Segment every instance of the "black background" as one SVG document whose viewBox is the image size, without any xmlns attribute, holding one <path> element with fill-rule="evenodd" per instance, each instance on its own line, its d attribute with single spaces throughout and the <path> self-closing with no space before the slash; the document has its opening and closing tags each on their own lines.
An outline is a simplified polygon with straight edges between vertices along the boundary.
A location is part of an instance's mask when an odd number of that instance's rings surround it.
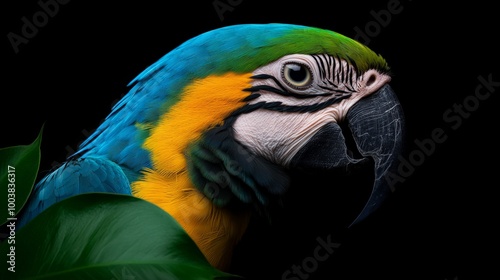
<svg viewBox="0 0 500 280">
<path fill-rule="evenodd" d="M 271 226 L 256 218 L 236 252 L 232 272 L 253 279 L 281 279 L 284 272 L 313 254 L 318 237 L 325 239 L 330 234 L 332 241 L 342 244 L 324 261 L 306 279 L 481 279 L 498 277 L 498 253 L 496 249 L 494 227 L 498 222 L 497 175 L 499 154 L 497 144 L 499 86 L 484 100 L 473 103 L 479 75 L 500 82 L 500 71 L 498 49 L 498 10 L 491 4 L 469 2 L 440 5 L 408 0 L 399 2 L 400 11 L 375 29 L 373 12 L 387 10 L 387 5 L 398 1 L 285 1 L 277 2 L 244 0 L 228 2 L 237 4 L 220 19 L 211 1 L 198 2 L 190 1 L 144 1 L 110 4 L 94 1 L 72 1 L 59 7 L 59 12 L 15 53 L 7 37 L 9 31 L 20 35 L 23 15 L 30 19 L 40 8 L 36 1 L 2 3 L 3 33 L 1 124 L 1 147 L 31 143 L 44 122 L 41 170 L 49 170 L 52 165 L 62 161 L 106 116 L 114 103 L 128 90 L 126 84 L 145 68 L 182 42 L 205 31 L 232 24 L 280 22 L 308 25 L 333 30 L 351 37 L 356 35 L 355 28 L 372 27 L 369 47 L 385 57 L 393 70 L 392 86 L 400 99 L 406 118 L 406 158 L 419 149 L 414 140 L 430 139 L 433 129 L 442 129 L 448 138 L 442 143 L 435 143 L 435 150 L 418 163 L 379 211 L 362 223 L 347 230 L 332 224 L 333 211 L 340 199 L 331 196 L 325 188 L 312 188 L 296 192 L 288 212 L 280 213 Z M 442 114 L 468 101 L 469 111 L 460 124 L 446 120 Z"/>
</svg>

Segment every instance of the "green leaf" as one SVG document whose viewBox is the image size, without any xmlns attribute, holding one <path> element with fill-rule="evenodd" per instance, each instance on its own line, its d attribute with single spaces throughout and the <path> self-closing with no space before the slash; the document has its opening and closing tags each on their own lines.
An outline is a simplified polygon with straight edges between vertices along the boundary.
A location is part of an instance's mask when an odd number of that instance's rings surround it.
<svg viewBox="0 0 500 280">
<path fill-rule="evenodd" d="M 22 208 L 30 195 L 36 179 L 40 163 L 40 148 L 43 129 L 43 125 L 38 136 L 31 145 L 22 145 L 9 147 L 0 149 L 0 225 L 4 225 L 8 218 L 13 218 Z"/>
<path fill-rule="evenodd" d="M 0 256 L 8 259 L 2 262 L 8 266 L 0 272 L 0 279 L 103 279 L 107 280 L 120 279 L 140 280 L 145 279 L 233 279 L 237 277 L 220 271 L 211 266 L 193 241 L 176 221 L 167 213 L 155 205 L 135 197 L 125 195 L 98 193 L 92 193 L 75 196 L 62 201 L 50 207 L 17 232 L 14 237 L 15 245 L 9 244 L 9 238 L 0 245 Z M 15 255 L 15 272 L 7 270 L 14 263 L 9 263 L 13 251 Z"/>
</svg>

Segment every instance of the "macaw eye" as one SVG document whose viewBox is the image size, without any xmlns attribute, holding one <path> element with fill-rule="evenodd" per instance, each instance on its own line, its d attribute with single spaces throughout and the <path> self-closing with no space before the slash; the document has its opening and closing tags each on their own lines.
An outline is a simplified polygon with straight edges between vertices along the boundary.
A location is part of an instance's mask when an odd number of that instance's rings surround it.
<svg viewBox="0 0 500 280">
<path fill-rule="evenodd" d="M 312 76 L 311 71 L 307 65 L 296 63 L 285 63 L 282 69 L 282 73 L 283 79 L 289 86 L 300 89 L 307 87 L 312 84 Z"/>
</svg>

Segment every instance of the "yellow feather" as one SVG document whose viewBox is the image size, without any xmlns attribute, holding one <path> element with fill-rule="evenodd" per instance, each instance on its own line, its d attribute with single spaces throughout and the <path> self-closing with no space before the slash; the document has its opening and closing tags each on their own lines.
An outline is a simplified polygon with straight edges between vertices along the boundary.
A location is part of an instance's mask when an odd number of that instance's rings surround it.
<svg viewBox="0 0 500 280">
<path fill-rule="evenodd" d="M 193 186 L 186 171 L 185 151 L 189 144 L 198 139 L 206 130 L 223 123 L 224 119 L 237 109 L 244 105 L 243 99 L 249 94 L 242 89 L 250 87 L 250 74 L 240 74 L 229 73 L 218 76 L 211 76 L 195 81 L 186 87 L 180 96 L 180 100 L 169 109 L 161 118 L 157 126 L 151 129 L 150 134 L 144 144 L 145 149 L 150 151 L 153 167 L 149 170 L 144 170 L 143 175 L 140 179 L 132 184 L 133 194 L 157 205 L 174 217 L 195 242 L 211 264 L 220 269 L 228 268 L 232 250 L 245 231 L 250 217 L 248 212 L 236 212 L 214 206 L 210 201 Z"/>
</svg>

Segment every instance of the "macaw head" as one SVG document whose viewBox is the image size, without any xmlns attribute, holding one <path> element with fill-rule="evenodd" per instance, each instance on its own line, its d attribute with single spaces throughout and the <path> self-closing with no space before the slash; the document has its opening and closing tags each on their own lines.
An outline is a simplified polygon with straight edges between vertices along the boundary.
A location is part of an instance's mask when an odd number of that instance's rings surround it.
<svg viewBox="0 0 500 280">
<path fill-rule="evenodd" d="M 244 24 L 225 27 L 207 32 L 187 41 L 170 52 L 138 76 L 130 93 L 116 106 L 115 111 L 128 109 L 127 119 L 121 123 L 133 123 L 143 149 L 148 152 L 149 166 L 161 174 L 178 174 L 186 172 L 196 188 L 218 207 L 245 205 L 267 205 L 286 192 L 290 184 L 289 171 L 297 168 L 323 171 L 347 171 L 370 158 L 374 164 L 374 179 L 372 195 L 356 221 L 361 220 L 378 207 L 389 187 L 384 176 L 393 168 L 400 151 L 403 131 L 403 114 L 397 98 L 390 86 L 389 66 L 382 57 L 356 41 L 334 32 L 317 28 L 286 24 Z M 128 167 L 132 170 L 140 157 L 136 153 Z M 346 137 L 354 139 L 355 147 L 346 146 Z M 120 164 L 127 166 L 127 156 L 122 156 Z M 116 128 L 119 133 L 127 127 Z M 113 144 L 120 143 L 118 136 Z"/>
</svg>

